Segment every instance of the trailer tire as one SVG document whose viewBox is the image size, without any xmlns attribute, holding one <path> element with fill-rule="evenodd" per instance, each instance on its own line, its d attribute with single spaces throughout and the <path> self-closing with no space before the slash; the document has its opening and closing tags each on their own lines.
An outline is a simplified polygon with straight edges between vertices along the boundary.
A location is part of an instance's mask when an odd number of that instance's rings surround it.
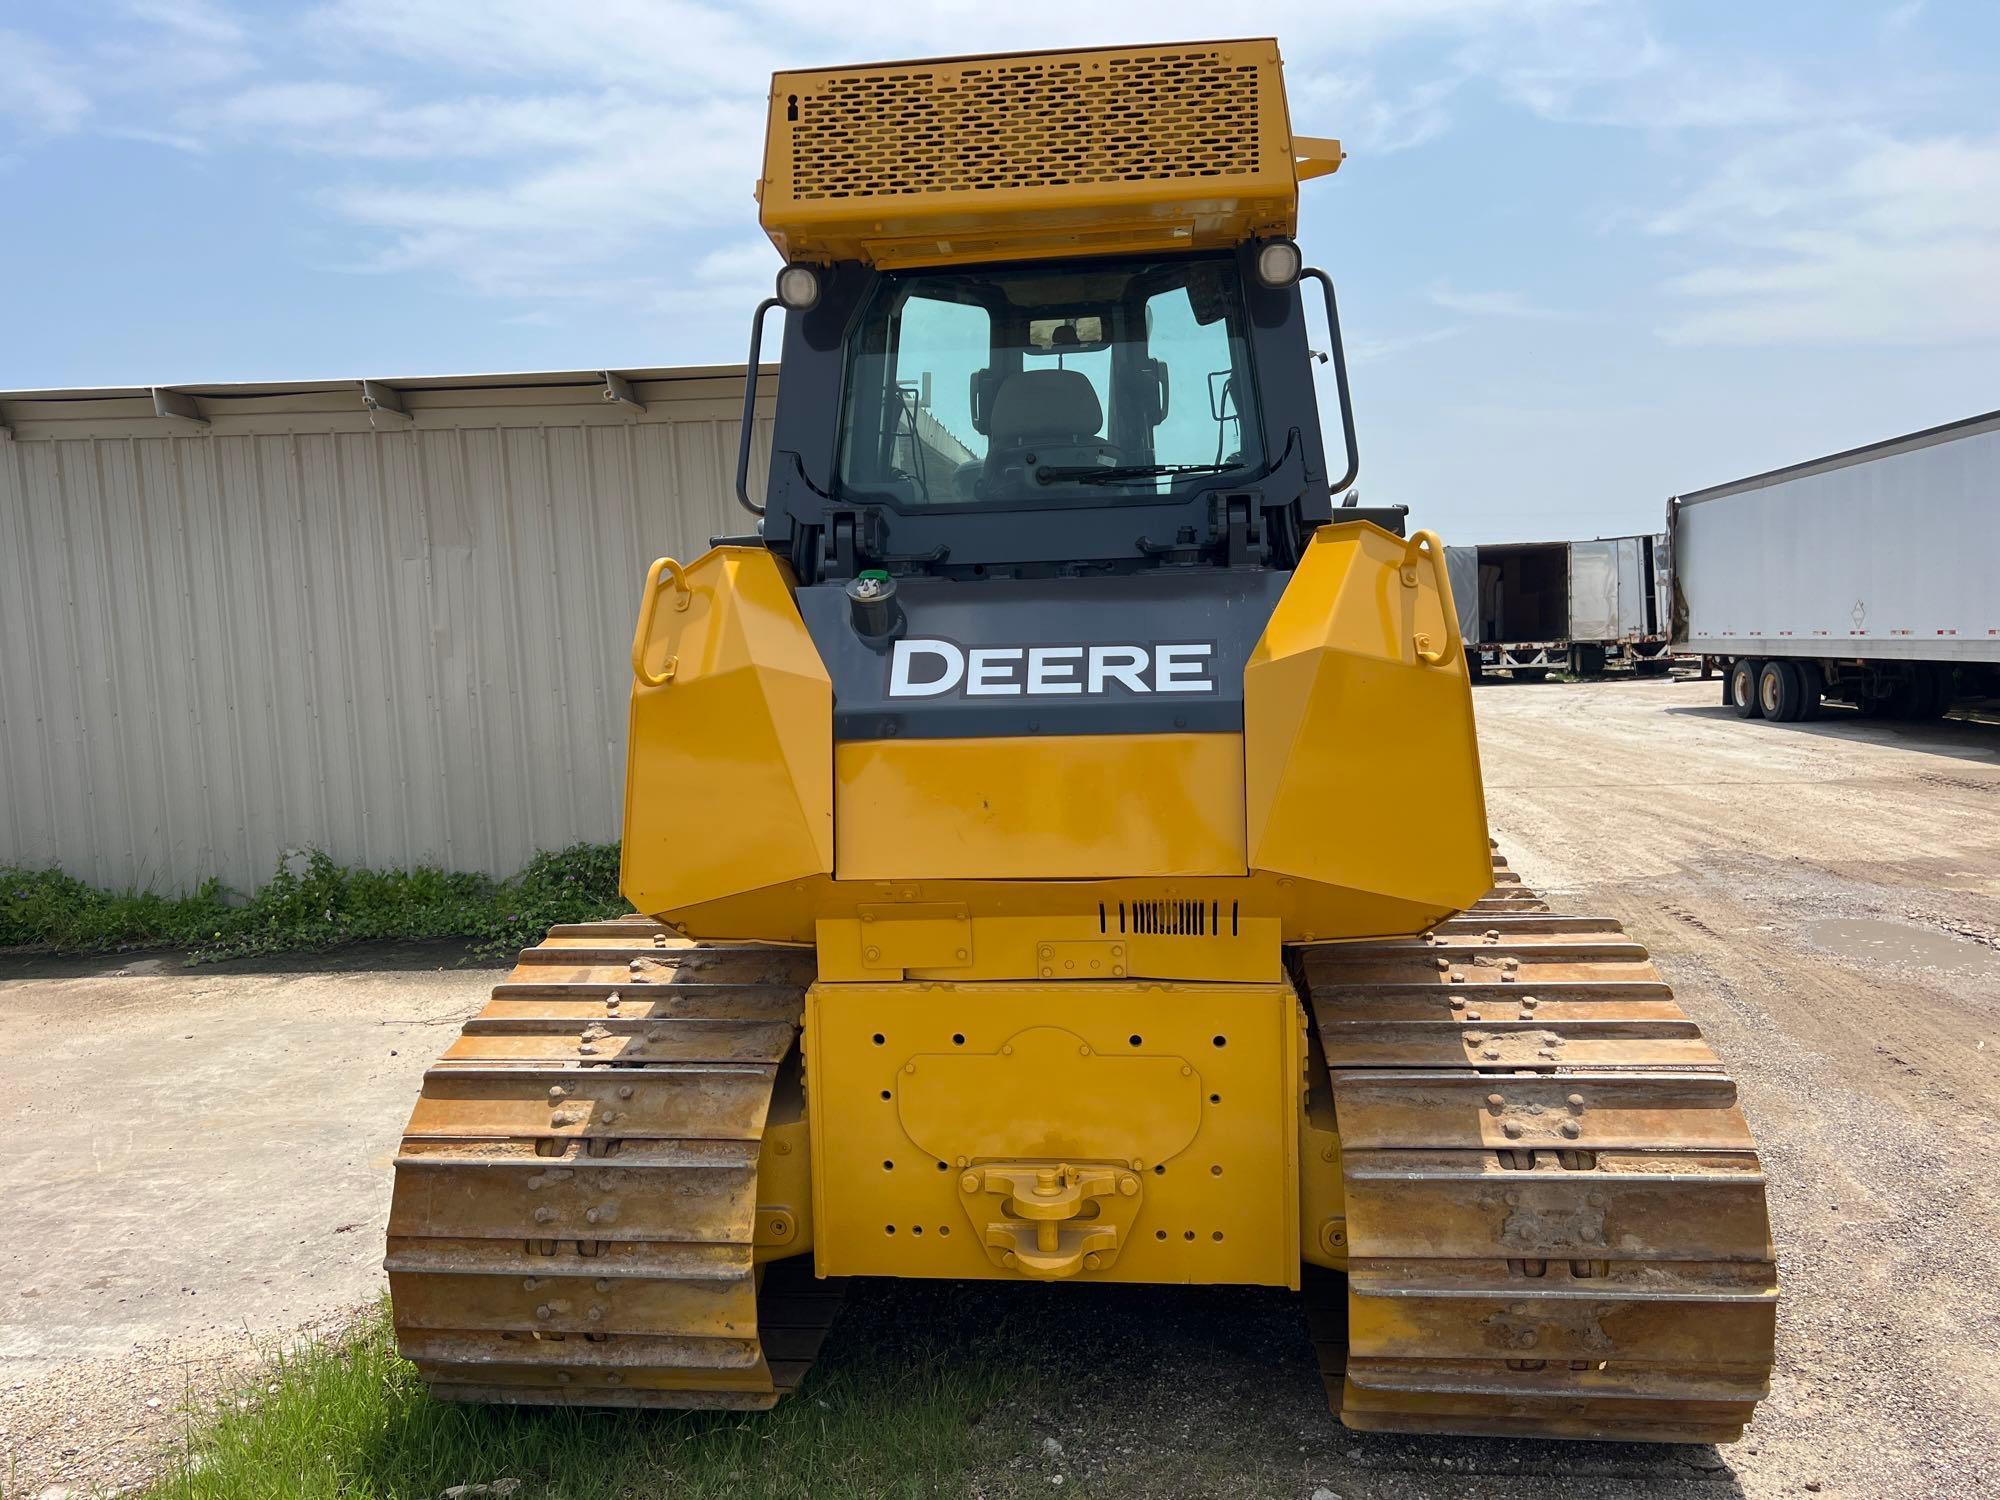
<svg viewBox="0 0 2000 1500">
<path fill-rule="evenodd" d="M 1803 692 L 1796 666 L 1788 661 L 1775 659 L 1763 662 L 1758 677 L 1757 699 L 1759 711 L 1765 719 L 1777 722 L 1795 722 L 1799 717 L 1802 704 Z"/>
<path fill-rule="evenodd" d="M 1928 722 L 1940 718 L 1949 706 L 1951 698 L 1951 685 L 1945 672 L 1930 664 L 1916 664 L 1892 701 L 1896 718 L 1911 722 Z"/>
<path fill-rule="evenodd" d="M 1760 717 L 1758 684 L 1762 663 L 1746 658 L 1738 658 L 1732 665 L 1726 679 L 1726 690 L 1739 717 L 1749 719 Z"/>
<path fill-rule="evenodd" d="M 1606 651 L 1601 645 L 1572 645 L 1570 653 L 1570 673 L 1579 678 L 1595 678 L 1604 675 L 1606 664 Z"/>
<path fill-rule="evenodd" d="M 1824 682 L 1824 671 L 1817 661 L 1801 661 L 1793 664 L 1801 692 L 1799 720 L 1804 721 L 1816 721 L 1822 718 Z"/>
</svg>

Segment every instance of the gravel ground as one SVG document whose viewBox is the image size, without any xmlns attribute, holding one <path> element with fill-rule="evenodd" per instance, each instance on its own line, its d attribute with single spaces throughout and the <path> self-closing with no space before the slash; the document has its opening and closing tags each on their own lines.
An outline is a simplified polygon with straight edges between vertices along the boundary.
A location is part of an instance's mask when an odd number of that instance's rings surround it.
<svg viewBox="0 0 2000 1500">
<path fill-rule="evenodd" d="M 54 961 L 0 956 L 0 1076 L 5 1076 L 6 1203 L 19 1232 L 0 1243 L 0 1497 L 33 1496 L 49 1485 L 108 1488 L 140 1481 L 182 1430 L 186 1406 L 261 1385 L 265 1359 L 286 1339 L 337 1332 L 378 1298 L 391 1157 L 424 1067 L 494 982 L 491 968 L 465 968 L 457 945 L 413 945 L 306 959 L 188 969 L 168 955 Z"/>
<path fill-rule="evenodd" d="M 1916 1496 L 2000 1494 L 2000 1095 L 1989 1074 L 2000 1034 L 2000 725 L 1742 722 L 1718 707 L 1715 682 L 1483 685 L 1476 695 L 1494 832 L 1522 875 L 1567 910 L 1613 914 L 1643 941 L 1733 1068 L 1766 1158 L 1785 1295 L 1775 1389 L 1743 1443 L 1722 1450 L 1373 1437 L 1344 1431 L 1328 1416 L 1296 1309 L 1283 1294 L 1230 1290 L 861 1283 L 826 1358 L 920 1320 L 951 1322 L 972 1349 L 1003 1327 L 1022 1356 L 1022 1387 L 989 1416 L 1010 1454 L 973 1474 L 981 1495 L 1249 1494 L 1299 1497 Z M 184 1392 L 254 1384 L 259 1346 L 339 1319 L 375 1296 L 389 1152 L 422 1066 L 492 978 L 433 952 L 397 971 L 384 955 L 348 955 L 337 971 L 184 972 L 159 963 L 0 969 L 7 1095 L 9 1194 L 36 1233 L 10 1240 L 0 1337 L 0 1477 L 9 1497 L 49 1485 L 129 1482 L 171 1436 Z"/>
</svg>

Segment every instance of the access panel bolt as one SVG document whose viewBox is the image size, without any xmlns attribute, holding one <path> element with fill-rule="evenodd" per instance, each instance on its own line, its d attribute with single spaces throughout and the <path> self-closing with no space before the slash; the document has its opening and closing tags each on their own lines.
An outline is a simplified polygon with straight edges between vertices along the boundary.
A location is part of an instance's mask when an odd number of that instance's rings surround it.
<svg viewBox="0 0 2000 1500">
<path fill-rule="evenodd" d="M 977 1173 L 967 1172 L 961 1178 L 961 1189 L 968 1193 L 979 1191 L 980 1179 Z"/>
</svg>

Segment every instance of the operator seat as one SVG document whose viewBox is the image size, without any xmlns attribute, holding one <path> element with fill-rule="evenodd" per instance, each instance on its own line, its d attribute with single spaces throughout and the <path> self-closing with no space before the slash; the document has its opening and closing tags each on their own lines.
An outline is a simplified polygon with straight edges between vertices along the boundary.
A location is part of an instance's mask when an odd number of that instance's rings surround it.
<svg viewBox="0 0 2000 1500">
<path fill-rule="evenodd" d="M 995 486 L 1013 487 L 1032 482 L 1032 470 L 1044 466 L 1073 466 L 1117 463 L 1115 447 L 1098 436 L 1104 416 L 1093 382 L 1080 371 L 1057 369 L 1024 370 L 1007 377 L 996 390 L 987 427 L 989 444 L 983 489 L 996 494 Z"/>
</svg>

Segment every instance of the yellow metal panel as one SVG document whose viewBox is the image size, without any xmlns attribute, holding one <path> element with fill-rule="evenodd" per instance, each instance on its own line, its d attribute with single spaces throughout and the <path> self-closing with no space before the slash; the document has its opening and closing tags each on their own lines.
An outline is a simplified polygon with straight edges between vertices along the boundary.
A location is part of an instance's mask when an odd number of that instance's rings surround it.
<svg viewBox="0 0 2000 1500">
<path fill-rule="evenodd" d="M 1233 734 L 1163 734 L 866 741 L 840 744 L 833 755 L 837 780 L 836 869 L 839 880 L 1071 880 L 1116 876 L 1241 875 L 1245 872 L 1242 737 Z"/>
<path fill-rule="evenodd" d="M 662 559 L 649 578 L 633 648 L 634 669 L 621 879 L 623 891 L 640 911 L 653 915 L 831 871 L 833 860 L 831 684 L 792 599 L 790 577 L 763 546 L 713 549 L 684 570 Z"/>
<path fill-rule="evenodd" d="M 991 1178 L 1070 1170 L 1098 1181 L 1057 1186 L 1109 1191 L 1103 1219 L 1118 1230 L 1115 1254 L 1072 1270 L 1084 1279 L 1298 1285 L 1298 1153 L 1303 1041 L 1299 1007 L 1290 985 L 1077 982 L 817 984 L 809 991 L 806 1031 L 817 1266 L 822 1275 L 866 1274 L 966 1278 L 1036 1274 L 1004 1263 L 1004 1246 L 987 1242 L 997 1214 L 1021 1221 Z"/>
<path fill-rule="evenodd" d="M 1416 931 L 1442 911 L 1470 906 L 1491 884 L 1489 848 L 1469 685 L 1440 547 L 1426 532 L 1406 541 L 1368 523 L 1348 523 L 1317 532 L 1250 659 L 1245 678 L 1246 813 L 1251 867 L 1359 894 L 1385 924 L 1376 931 Z"/>
<path fill-rule="evenodd" d="M 862 260 L 886 267 L 1128 251 L 1174 251 L 1232 246 L 1254 236 L 1295 233 L 1298 180 L 1330 171 L 1341 157 L 1336 141 L 1292 137 L 1276 42 L 1262 39 L 939 59 L 777 74 L 773 79 L 764 176 L 759 185 L 762 225 L 791 260 Z"/>
<path fill-rule="evenodd" d="M 1055 898 L 1068 897 L 1068 908 L 1035 915 L 983 915 L 928 935 L 923 950 L 886 944 L 872 925 L 853 918 L 823 918 L 817 923 L 818 977 L 824 980 L 868 980 L 897 977 L 961 980 L 986 979 L 1164 978 L 1216 981 L 1268 981 L 1283 977 L 1280 924 L 1275 917 L 1238 917 L 1233 930 L 1186 936 L 1120 933 L 1115 895 L 1100 914 L 1096 893 L 1089 887 L 1051 885 L 1041 891 L 1052 907 Z M 936 889 L 959 892 L 990 909 L 1001 886 L 952 883 Z M 1213 907 L 1226 914 L 1230 904 L 1218 901 Z"/>
</svg>

